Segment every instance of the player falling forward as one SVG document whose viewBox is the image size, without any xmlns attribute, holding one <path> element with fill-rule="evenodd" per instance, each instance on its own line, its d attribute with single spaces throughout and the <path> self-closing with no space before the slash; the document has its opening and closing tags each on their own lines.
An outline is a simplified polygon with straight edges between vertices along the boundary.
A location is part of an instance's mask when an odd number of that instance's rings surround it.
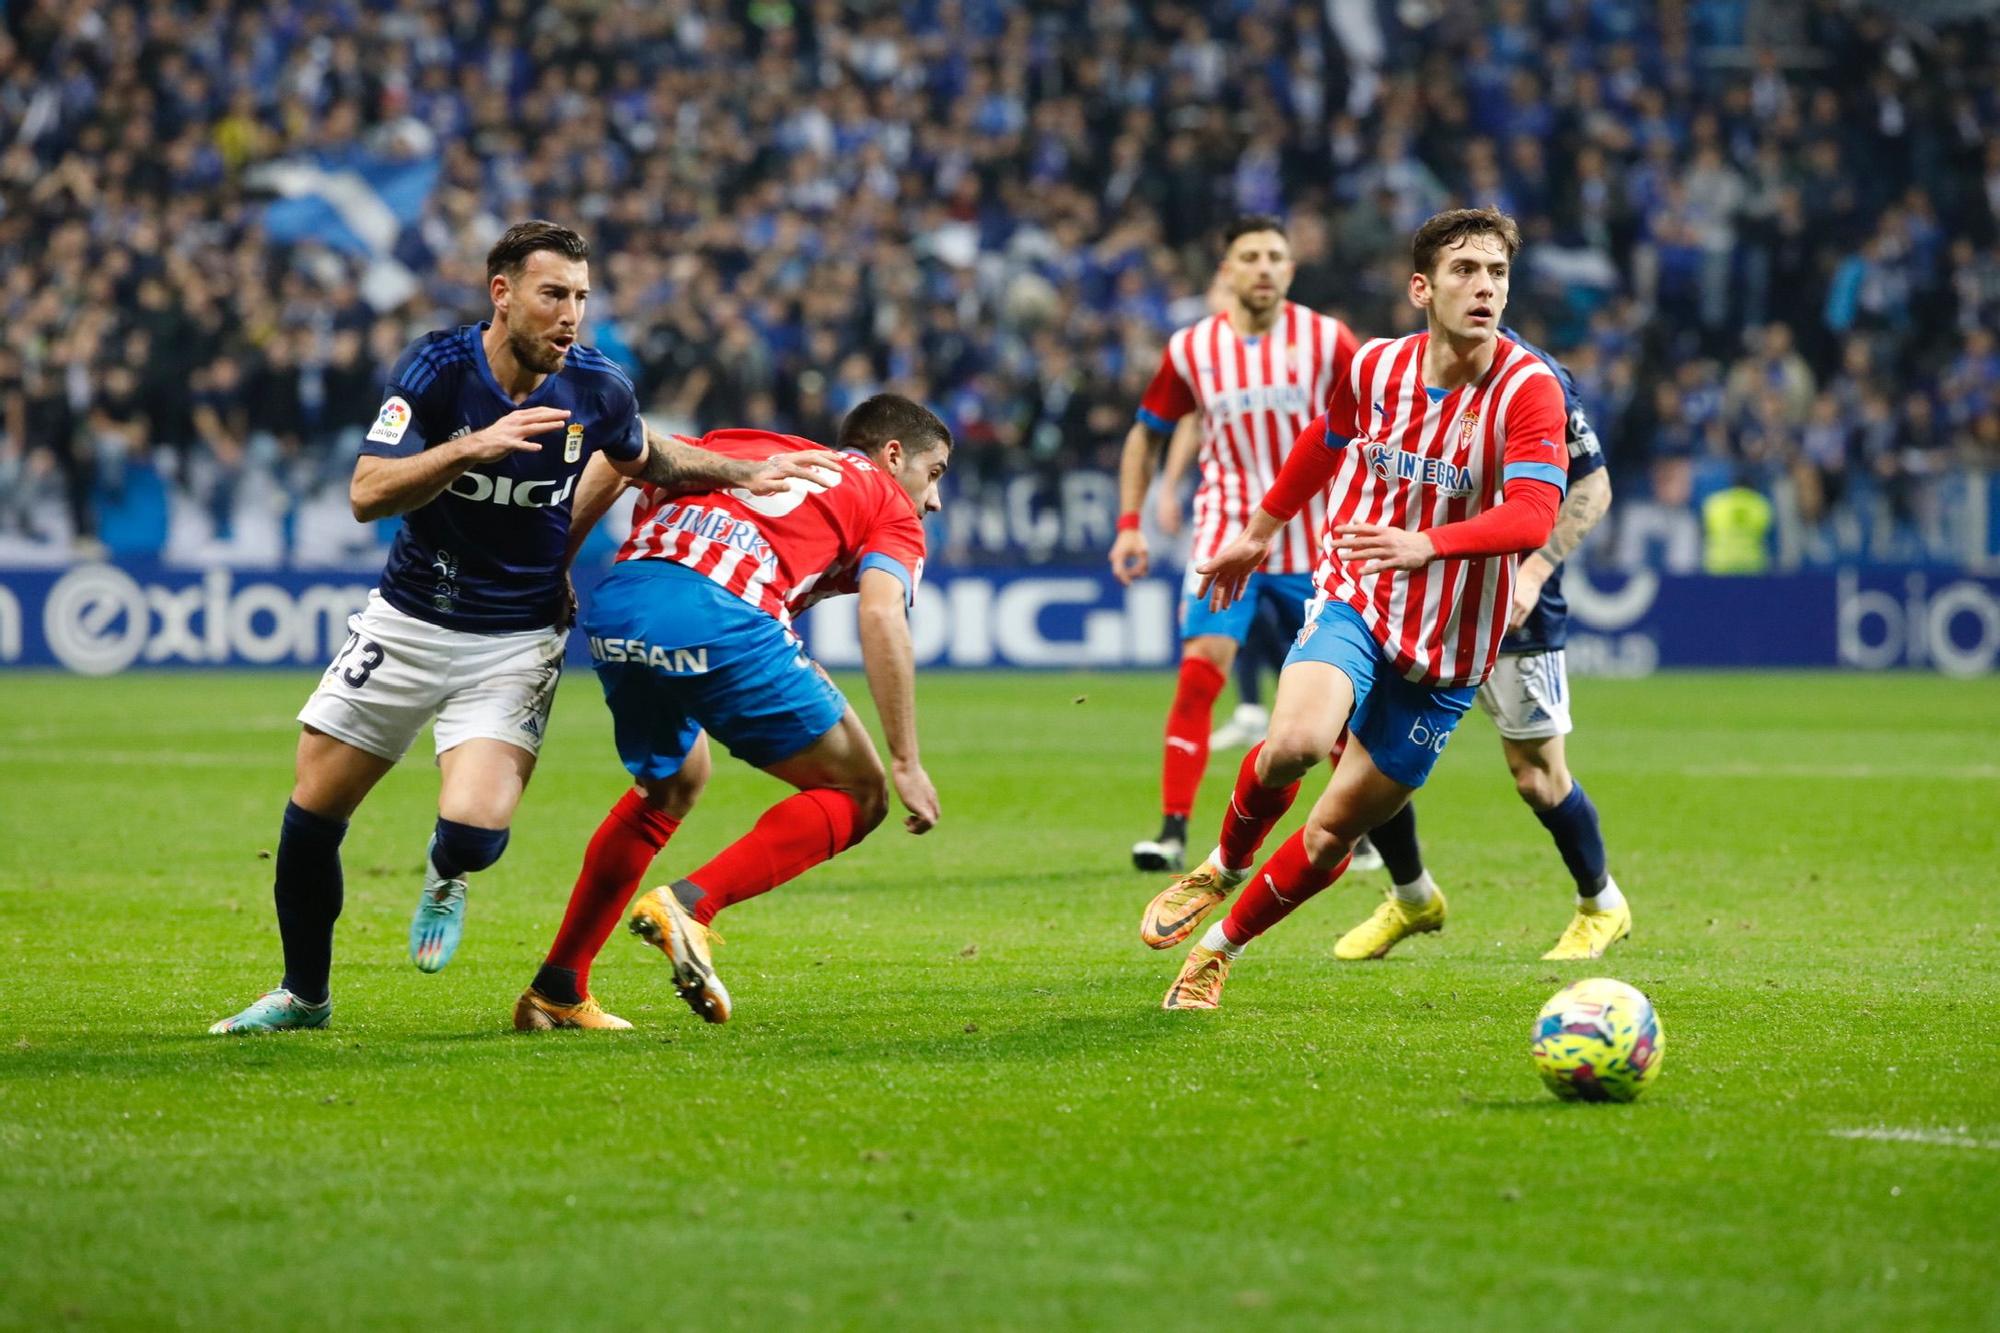
<svg viewBox="0 0 2000 1333">
<path fill-rule="evenodd" d="M 353 473 L 350 498 L 358 521 L 406 515 L 378 586 L 302 712 L 294 784 L 277 848 L 274 894 L 285 960 L 283 984 L 209 1031 L 234 1034 L 326 1026 L 329 1019 L 332 934 L 344 900 L 339 847 L 353 813 L 433 717 L 441 782 L 438 813 L 409 944 L 413 961 L 426 972 L 444 967 L 461 939 L 467 874 L 493 865 L 507 844 L 510 820 L 535 766 L 561 668 L 569 609 L 567 574 L 573 493 L 580 473 L 600 454 L 612 468 L 676 492 L 728 484 L 775 492 L 802 469 L 792 462 L 731 459 L 648 436 L 627 379 L 608 359 L 577 341 L 588 293 L 588 245 L 577 232 L 534 220 L 507 230 L 487 256 L 492 322 L 428 334 L 401 355 Z"/>
<path fill-rule="evenodd" d="M 1306 428 L 1246 529 L 1199 568 L 1213 604 L 1224 607 L 1238 598 L 1285 522 L 1332 481 L 1329 527 L 1322 545 L 1310 615 L 1280 676 L 1269 736 L 1244 759 L 1215 852 L 1148 904 L 1141 938 L 1158 949 L 1184 939 L 1236 885 L 1251 882 L 1228 914 L 1198 941 L 1162 1002 L 1166 1008 L 1216 1008 L 1232 961 L 1247 944 L 1341 875 L 1355 841 L 1401 807 L 1425 779 L 1494 660 L 1505 625 L 1517 554 L 1546 542 L 1566 485 L 1562 395 L 1554 376 L 1539 359 L 1498 333 L 1520 235 L 1511 218 L 1490 208 L 1446 211 L 1428 220 L 1414 236 L 1410 299 L 1426 313 L 1427 332 L 1364 344 L 1325 414 Z M 1304 825 L 1251 875 L 1257 848 L 1296 797 L 1301 777 L 1340 746 L 1331 778 Z"/>
<path fill-rule="evenodd" d="M 618 751 L 635 784 L 613 807 L 589 844 L 565 917 L 546 961 L 513 1011 L 517 1029 L 630 1027 L 590 998 L 588 971 L 655 857 L 692 809 L 710 774 L 710 732 L 739 758 L 799 788 L 760 817 L 751 831 L 686 877 L 646 895 L 632 913 L 629 927 L 668 956 L 678 992 L 707 1022 L 727 1022 L 732 1002 L 713 965 L 711 923 L 721 909 L 774 888 L 861 841 L 887 814 L 884 767 L 862 722 L 791 631 L 793 614 L 826 596 L 856 592 L 865 673 L 891 753 L 890 773 L 911 833 L 923 834 L 939 820 L 938 797 L 919 759 L 908 614 L 925 556 L 922 516 L 939 508 L 938 483 L 948 466 L 952 439 L 942 420 L 914 401 L 884 393 L 858 404 L 841 424 L 838 453 L 792 437 L 742 429 L 704 436 L 702 447 L 753 461 L 807 447 L 820 450 L 811 477 L 770 498 L 724 489 L 679 499 L 648 490 L 613 569 L 598 586 L 585 627 L 613 721 Z M 617 479 L 603 469 L 578 504 L 600 512 L 616 493 Z"/>
<path fill-rule="evenodd" d="M 1214 705 L 1262 600 L 1276 605 L 1288 636 L 1296 630 L 1311 592 L 1313 541 L 1325 516 L 1323 496 L 1314 495 L 1275 534 L 1240 603 L 1214 608 L 1193 593 L 1194 563 L 1214 556 L 1250 518 L 1256 496 L 1269 489 L 1283 464 L 1286 450 L 1348 372 L 1355 336 L 1340 322 L 1285 300 L 1296 267 L 1280 220 L 1250 214 L 1227 228 L 1221 274 L 1228 294 L 1223 309 L 1172 335 L 1124 443 L 1120 471 L 1121 512 L 1110 560 L 1115 576 L 1126 585 L 1148 573 L 1149 553 L 1138 518 L 1158 453 L 1181 417 L 1200 412 L 1199 482 L 1194 501 L 1195 530 L 1182 625 L 1183 654 L 1177 687 L 1167 720 L 1162 773 L 1162 822 L 1159 835 L 1132 846 L 1133 865 L 1145 871 L 1182 869 L 1188 817 L 1208 759 Z"/>
<path fill-rule="evenodd" d="M 1504 328 L 1501 333 L 1543 360 L 1562 384 L 1566 405 L 1570 484 L 1550 540 L 1519 564 L 1508 619 L 1509 632 L 1491 675 L 1479 686 L 1478 703 L 1494 719 L 1517 791 L 1551 835 L 1576 884 L 1576 911 L 1546 961 L 1593 960 L 1632 930 L 1630 907 L 1610 874 L 1596 808 L 1567 769 L 1564 738 L 1572 729 L 1565 659 L 1567 607 L 1560 590 L 1561 565 L 1607 511 L 1612 491 L 1602 449 L 1565 366 Z M 1442 928 L 1447 905 L 1421 858 L 1413 801 L 1371 834 L 1391 876 L 1392 887 L 1383 904 L 1336 943 L 1335 957 L 1348 961 L 1384 957 L 1402 938 Z"/>
</svg>

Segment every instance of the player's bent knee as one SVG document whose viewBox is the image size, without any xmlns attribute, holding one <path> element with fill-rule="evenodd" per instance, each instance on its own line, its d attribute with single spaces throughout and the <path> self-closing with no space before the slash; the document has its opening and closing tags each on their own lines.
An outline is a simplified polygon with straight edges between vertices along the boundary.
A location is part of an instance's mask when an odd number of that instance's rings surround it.
<svg viewBox="0 0 2000 1333">
<path fill-rule="evenodd" d="M 1360 832 L 1345 830 L 1315 818 L 1307 823 L 1301 831 L 1307 857 L 1316 867 L 1329 868 L 1337 865 L 1350 854 Z"/>
<path fill-rule="evenodd" d="M 1513 767 L 1512 774 L 1518 794 L 1525 803 L 1538 811 L 1552 809 L 1561 802 L 1571 784 L 1568 774 L 1565 770 L 1523 762 Z"/>
<path fill-rule="evenodd" d="M 1260 777 L 1270 786 L 1286 785 L 1299 779 L 1322 759 L 1331 747 L 1313 728 L 1274 724 L 1263 745 L 1258 764 Z"/>
<path fill-rule="evenodd" d="M 1570 783 L 1546 771 L 1531 770 L 1516 775 L 1516 790 L 1526 804 L 1538 811 L 1546 811 L 1558 806 L 1566 795 Z"/>
<path fill-rule="evenodd" d="M 881 824 L 887 816 L 889 805 L 889 793 L 886 779 L 879 776 L 871 782 L 859 783 L 847 790 L 857 807 L 857 820 L 855 838 L 857 842 Z"/>
</svg>

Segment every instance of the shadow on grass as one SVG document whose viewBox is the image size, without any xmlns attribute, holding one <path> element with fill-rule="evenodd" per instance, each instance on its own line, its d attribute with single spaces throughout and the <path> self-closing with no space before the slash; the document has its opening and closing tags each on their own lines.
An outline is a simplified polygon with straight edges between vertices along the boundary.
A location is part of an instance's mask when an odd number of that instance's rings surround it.
<svg viewBox="0 0 2000 1333">
<path fill-rule="evenodd" d="M 1548 1115 L 1566 1111 L 1578 1103 L 1564 1103 L 1550 1095 L 1503 1098 L 1469 1098 L 1463 1103 L 1467 1110 L 1485 1113 L 1497 1112 Z"/>
<path fill-rule="evenodd" d="M 828 1025 L 810 1008 L 760 1015 L 716 1028 L 674 1014 L 626 1033 L 520 1033 L 504 1026 L 418 1032 L 320 1031 L 223 1038 L 204 1034 L 128 1032 L 33 1045 L 0 1053 L 0 1080 L 19 1081 L 87 1078 L 116 1083 L 287 1072 L 340 1073 L 434 1065 L 445 1051 L 475 1055 L 482 1078 L 496 1066 L 557 1055 L 567 1062 L 606 1066 L 667 1056 L 725 1063 L 782 1060 L 794 1066 L 874 1064 L 937 1067 L 1125 1058 L 1142 1045 L 1212 1040 L 1223 1030 L 1216 1015 L 1166 1015 L 1156 1007 L 1050 994 L 1048 1012 L 892 1014 L 875 1009 Z"/>
</svg>

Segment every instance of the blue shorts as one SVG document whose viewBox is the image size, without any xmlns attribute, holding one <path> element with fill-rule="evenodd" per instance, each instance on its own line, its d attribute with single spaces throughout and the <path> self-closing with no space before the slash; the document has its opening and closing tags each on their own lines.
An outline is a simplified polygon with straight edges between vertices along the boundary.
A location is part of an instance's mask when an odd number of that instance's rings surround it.
<svg viewBox="0 0 2000 1333">
<path fill-rule="evenodd" d="M 1355 702 L 1348 726 L 1382 773 L 1406 787 L 1422 787 L 1454 728 L 1475 699 L 1476 687 L 1434 687 L 1413 683 L 1396 673 L 1358 611 L 1344 602 L 1328 598 L 1313 621 L 1301 631 L 1285 661 L 1287 667 L 1296 662 L 1317 662 L 1340 668 L 1353 684 Z"/>
<path fill-rule="evenodd" d="M 1220 613 L 1210 610 L 1206 599 L 1195 595 L 1201 579 L 1190 564 L 1185 581 L 1182 640 L 1204 635 L 1221 635 L 1243 644 L 1262 604 L 1268 603 L 1276 610 L 1282 635 L 1289 637 L 1297 633 L 1304 621 L 1305 609 L 1315 594 L 1311 574 L 1269 574 L 1260 572 L 1251 574 L 1242 597 Z"/>
<path fill-rule="evenodd" d="M 703 729 L 744 761 L 760 768 L 798 754 L 835 727 L 848 707 L 843 695 L 804 651 L 799 639 L 775 618 L 741 600 L 702 574 L 666 561 L 637 560 L 618 563 L 596 587 L 583 627 L 614 723 L 615 742 L 622 761 L 636 779 L 661 779 L 677 773 Z"/>
</svg>

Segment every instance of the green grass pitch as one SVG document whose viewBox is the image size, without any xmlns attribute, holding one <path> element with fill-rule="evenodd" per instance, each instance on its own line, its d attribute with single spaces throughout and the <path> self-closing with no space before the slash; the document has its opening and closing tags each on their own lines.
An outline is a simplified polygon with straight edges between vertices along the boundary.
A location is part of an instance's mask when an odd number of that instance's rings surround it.
<svg viewBox="0 0 2000 1333">
<path fill-rule="evenodd" d="M 1450 927 L 1377 964 L 1335 964 L 1330 944 L 1372 905 L 1380 877 L 1340 883 L 1244 956 L 1219 1014 L 1164 1014 L 1157 1006 L 1180 958 L 1141 947 L 1135 925 L 1155 882 L 1125 868 L 1128 843 L 1151 832 L 1167 676 L 947 676 L 920 681 L 923 731 L 946 822 L 924 840 L 896 829 L 722 920 L 736 1021 L 706 1028 L 674 998 L 659 960 L 620 933 L 596 972 L 595 990 L 635 1033 L 513 1035 L 508 1012 L 554 930 L 587 835 L 623 786 L 593 682 L 577 673 L 504 861 L 475 882 L 466 945 L 442 976 L 417 974 L 403 949 L 437 779 L 420 755 L 389 776 L 349 833 L 331 1030 L 253 1040 L 202 1035 L 279 975 L 268 861 L 289 779 L 295 713 L 309 676 L 0 677 L 0 1327 L 396 1328 L 845 1327 L 1889 1328 L 2000 1328 L 2000 680 L 1718 675 L 1579 683 L 1573 762 L 1603 812 L 1615 871 L 1636 909 L 1636 936 L 1597 965 L 1539 963 L 1569 914 L 1569 890 L 1548 838 L 1513 795 L 1489 724 L 1470 717 L 1419 804 L 1429 860 L 1452 900 Z M 1662 1076 L 1632 1107 L 1564 1106 L 1542 1091 L 1527 1056 L 1529 1021 L 1562 981 L 1603 972 L 1649 992 L 1667 1033 Z M 664 882 L 734 836 L 780 789 L 725 760 L 704 804 L 654 869 Z M 1195 827 L 1210 837 L 1233 755 L 1207 781 Z"/>
</svg>

